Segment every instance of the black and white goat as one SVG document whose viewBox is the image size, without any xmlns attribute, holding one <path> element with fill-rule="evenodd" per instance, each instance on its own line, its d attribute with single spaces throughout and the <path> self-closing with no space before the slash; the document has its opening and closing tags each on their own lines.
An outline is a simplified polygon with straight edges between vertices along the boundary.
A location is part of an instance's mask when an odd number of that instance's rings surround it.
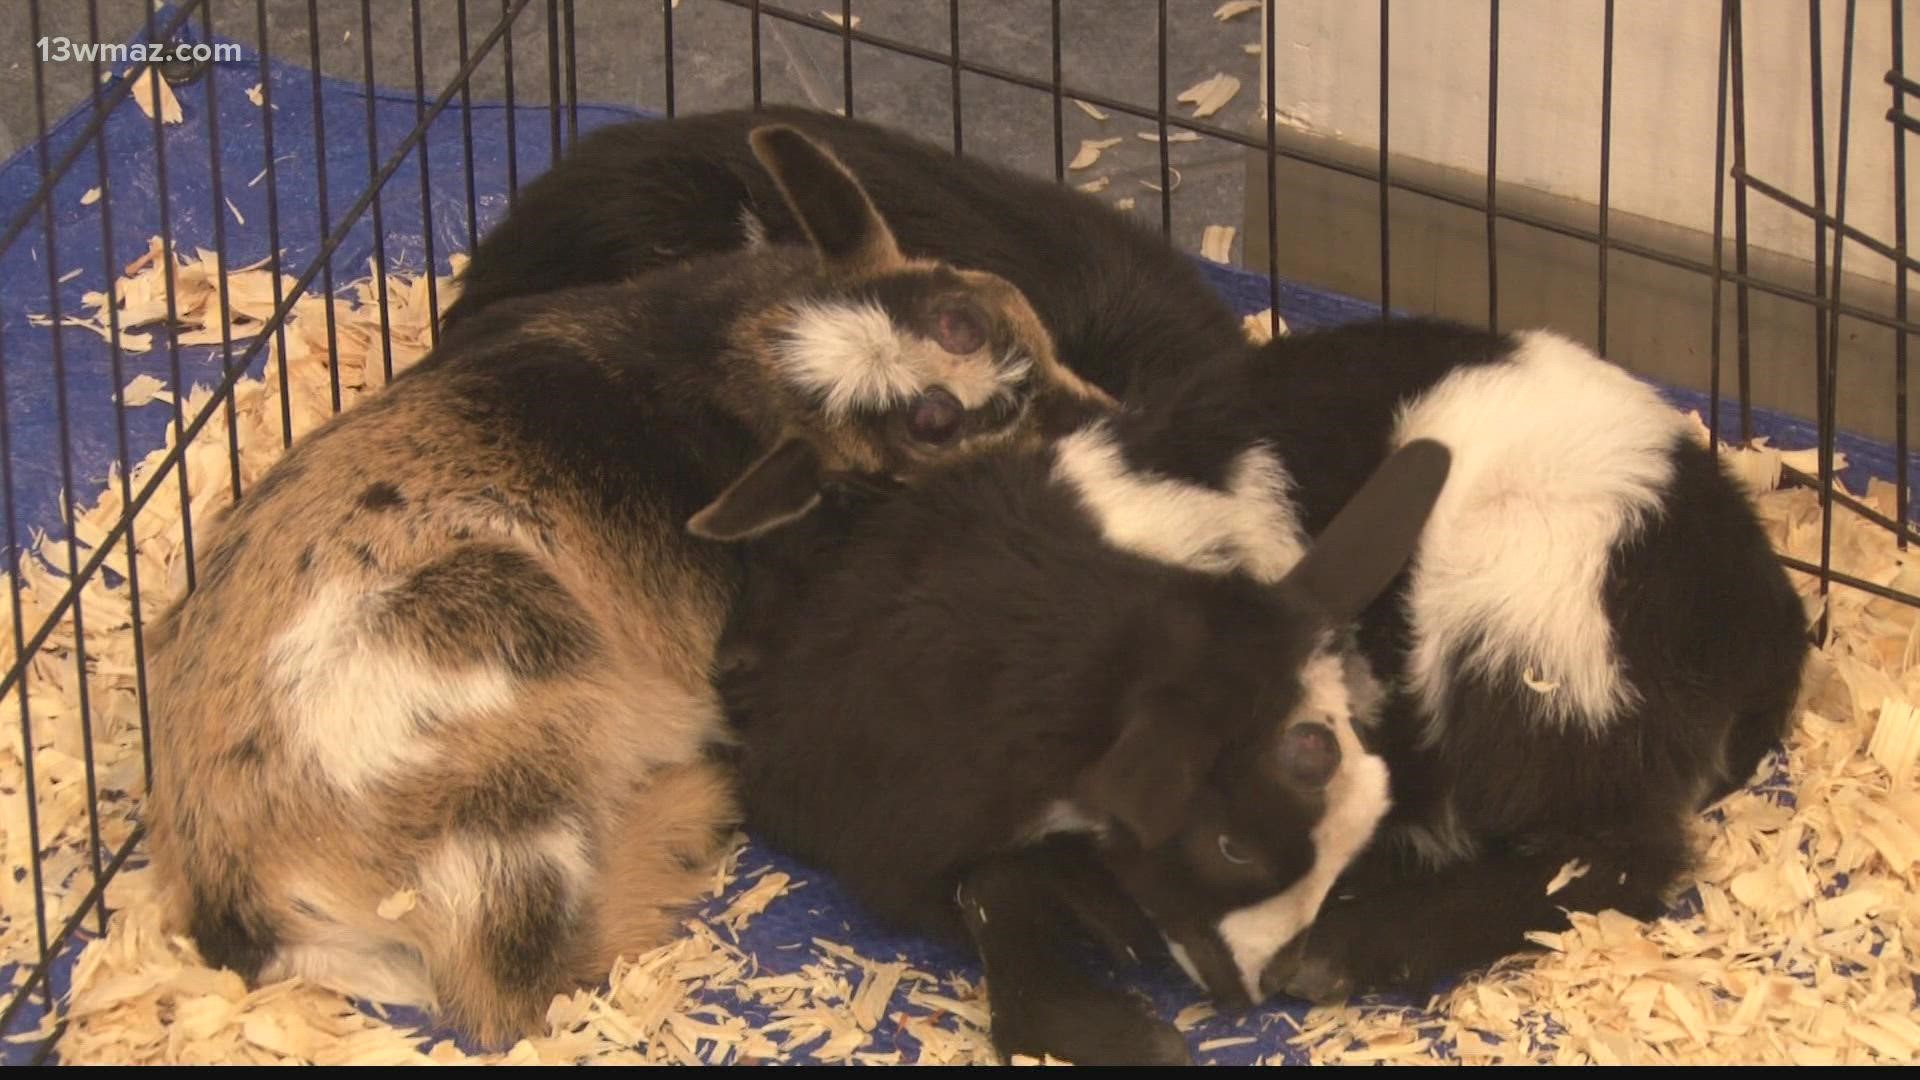
<svg viewBox="0 0 1920 1080">
<path fill-rule="evenodd" d="M 1301 937 L 1300 912 L 1283 902 L 1248 911 L 1224 928 L 1242 954 L 1289 946 L 1264 972 L 1261 989 L 1328 1001 L 1368 988 L 1414 987 L 1527 947 L 1526 932 L 1565 926 L 1565 911 L 1615 910 L 1651 918 L 1689 865 L 1688 818 L 1746 781 L 1785 732 L 1808 646 L 1803 607 L 1773 556 L 1744 494 L 1652 389 L 1572 342 L 1548 333 L 1493 334 L 1435 321 L 1403 321 L 1279 339 L 1259 351 L 1197 367 L 1179 389 L 1120 424 L 1117 438 L 1132 469 L 1227 486 L 1256 444 L 1285 464 L 1289 507 L 1299 532 L 1314 535 L 1391 448 L 1414 439 L 1439 441 L 1453 453 L 1453 469 L 1404 582 L 1366 611 L 1357 628 L 1359 649 L 1383 691 L 1363 739 L 1390 763 L 1394 806 L 1377 841 Z"/>
<path fill-rule="evenodd" d="M 1688 863 L 1687 817 L 1747 778 L 1784 729 L 1806 647 L 1802 611 L 1740 492 L 1651 390 L 1570 342 L 1545 334 L 1493 335 L 1440 323 L 1404 322 L 1297 336 L 1196 366 L 1185 381 L 1134 412 L 1067 436 L 1046 453 L 971 464 L 857 517 L 837 552 L 751 593 L 736 615 L 756 654 L 723 688 L 744 732 L 747 817 L 764 835 L 834 872 L 882 916 L 919 926 L 967 928 L 985 956 L 998 1047 L 1085 1060 L 1179 1060 L 1185 1050 L 1166 1027 L 1077 972 L 1057 939 L 1076 921 L 1126 953 L 1142 938 L 1137 903 L 1193 975 L 1230 1003 L 1282 990 L 1316 998 L 1421 981 L 1527 947 L 1525 932 L 1564 925 L 1563 909 L 1653 914 Z M 1550 892 L 1569 862 L 1586 873 Z"/>
</svg>

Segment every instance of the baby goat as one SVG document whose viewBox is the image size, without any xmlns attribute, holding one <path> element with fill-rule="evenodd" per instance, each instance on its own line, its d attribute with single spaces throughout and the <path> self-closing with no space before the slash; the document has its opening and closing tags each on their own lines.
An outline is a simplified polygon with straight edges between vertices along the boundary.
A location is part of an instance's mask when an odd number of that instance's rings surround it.
<svg viewBox="0 0 1920 1080">
<path fill-rule="evenodd" d="M 1183 566 L 1111 542 L 1130 510 L 1087 499 L 1070 445 L 1051 453 L 1013 453 L 965 464 L 860 512 L 815 568 L 747 592 L 736 625 L 759 635 L 757 661 L 736 668 L 722 686 L 743 734 L 742 790 L 750 829 L 825 869 L 886 920 L 951 936 L 969 934 L 987 966 L 995 1045 L 1003 1052 L 1049 1053 L 1081 1063 L 1186 1060 L 1180 1034 L 1081 972 L 1062 930 L 1081 922 L 1125 957 L 1154 936 L 1130 896 L 1149 903 L 1197 971 L 1235 972 L 1232 956 L 1212 937 L 1177 932 L 1186 920 L 1204 927 L 1294 881 L 1310 911 L 1386 808 L 1386 769 L 1358 743 L 1338 650 L 1341 631 L 1396 574 L 1447 471 L 1444 449 L 1418 442 L 1392 458 L 1283 580 L 1272 565 L 1225 571 L 1242 552 L 1219 547 Z M 1196 488 L 1155 509 L 1160 528 L 1209 517 L 1226 499 Z M 1263 487 L 1271 477 L 1254 468 L 1235 484 Z"/>
<path fill-rule="evenodd" d="M 302 440 L 220 522 L 201 551 L 198 586 L 152 633 L 155 777 L 146 817 L 159 876 L 206 959 L 252 978 L 302 977 L 367 999 L 438 1007 L 452 1023 L 492 1044 L 536 1029 L 553 994 L 605 973 L 614 957 L 660 944 L 707 881 L 717 842 L 735 819 L 729 785 L 709 754 L 727 735 L 711 679 L 715 645 L 741 571 L 738 553 L 706 540 L 748 537 L 808 514 L 836 473 L 907 478 L 933 464 L 1032 440 L 1103 407 L 1106 397 L 1066 371 L 1020 292 L 996 276 L 906 258 L 854 177 L 824 150 L 789 128 L 757 129 L 751 146 L 809 241 L 688 262 L 624 284 L 574 290 L 489 308 L 383 393 Z"/>
<path fill-rule="evenodd" d="M 1565 910 L 1654 915 L 1687 866 L 1690 815 L 1746 780 L 1784 732 L 1807 647 L 1802 609 L 1739 489 L 1650 388 L 1568 341 L 1546 334 L 1495 335 L 1437 322 L 1398 321 L 1295 336 L 1203 363 L 1129 413 L 1062 438 L 1046 453 L 967 464 L 844 525 L 851 538 L 818 573 L 771 578 L 744 603 L 735 627 L 761 640 L 757 662 L 736 672 L 726 695 L 745 726 L 747 818 L 761 833 L 837 873 L 882 916 L 935 928 L 965 924 L 986 957 L 998 1046 L 1092 1061 L 1178 1058 L 1174 1036 L 1071 968 L 1055 940 L 1074 921 L 1127 948 L 1140 938 L 1135 901 L 1194 976 L 1231 1004 L 1282 991 L 1323 1000 L 1370 988 L 1411 987 L 1528 947 L 1527 932 L 1566 926 Z"/>
<path fill-rule="evenodd" d="M 801 225 L 746 149 L 746 131 L 771 121 L 790 126 L 829 147 L 856 172 L 907 253 L 998 274 L 1022 290 L 1053 337 L 1063 363 L 1112 394 L 1127 394 L 1179 371 L 1190 359 L 1239 349 L 1241 326 L 1189 257 L 1173 249 L 1158 233 L 1090 195 L 983 161 L 876 124 L 803 108 L 770 106 L 616 125 L 593 132 L 547 173 L 521 190 L 508 216 L 481 241 L 462 277 L 463 296 L 445 314 L 451 328 L 501 300 L 584 284 L 609 283 L 684 259 L 730 251 L 756 242 L 799 240 Z"/>
</svg>

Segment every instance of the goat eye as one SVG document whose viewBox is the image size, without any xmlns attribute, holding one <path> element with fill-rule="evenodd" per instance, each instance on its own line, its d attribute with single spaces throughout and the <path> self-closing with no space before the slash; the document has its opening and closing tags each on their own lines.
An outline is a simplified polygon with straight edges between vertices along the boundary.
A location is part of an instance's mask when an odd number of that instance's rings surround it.
<svg viewBox="0 0 1920 1080">
<path fill-rule="evenodd" d="M 907 420 L 909 434 L 919 442 L 935 445 L 943 444 L 951 440 L 958 431 L 965 409 L 955 396 L 944 388 L 934 387 L 922 393 L 911 405 Z"/>
<path fill-rule="evenodd" d="M 1254 861 L 1252 857 L 1241 851 L 1227 835 L 1223 834 L 1218 837 L 1217 843 L 1220 854 L 1227 862 L 1239 865 L 1247 865 Z"/>
<path fill-rule="evenodd" d="M 941 309 L 936 319 L 936 341 L 947 352 L 958 355 L 970 354 L 980 349 L 985 343 L 987 334 L 984 320 L 980 313 L 967 306 L 952 306 Z"/>
<path fill-rule="evenodd" d="M 1294 783 L 1310 789 L 1324 788 L 1336 773 L 1342 757 L 1338 742 L 1331 726 L 1317 722 L 1303 721 L 1293 725 L 1281 736 L 1281 759 L 1285 775 Z"/>
</svg>

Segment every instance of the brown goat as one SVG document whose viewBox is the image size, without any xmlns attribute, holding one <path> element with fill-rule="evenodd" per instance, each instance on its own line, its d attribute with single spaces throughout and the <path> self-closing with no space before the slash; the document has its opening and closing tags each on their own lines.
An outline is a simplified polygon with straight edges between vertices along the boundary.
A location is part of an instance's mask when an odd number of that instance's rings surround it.
<svg viewBox="0 0 1920 1080">
<path fill-rule="evenodd" d="M 553 994 L 604 974 L 615 957 L 662 943 L 704 886 L 735 812 L 727 780 L 710 757 L 727 730 L 711 683 L 715 646 L 743 565 L 740 549 L 713 542 L 755 535 L 807 513 L 837 473 L 910 481 L 922 468 L 1064 428 L 1111 402 L 1063 368 L 1023 295 L 998 277 L 905 258 L 857 181 L 827 152 L 789 128 L 766 127 L 750 140 L 812 242 L 697 260 L 634 280 L 498 305 L 465 324 L 385 392 L 303 440 L 212 529 L 200 553 L 198 589 L 165 616 L 152 637 L 155 779 L 145 816 L 161 881 L 206 958 L 253 979 L 297 975 L 366 999 L 426 1006 L 492 1045 L 536 1029 Z"/>
</svg>

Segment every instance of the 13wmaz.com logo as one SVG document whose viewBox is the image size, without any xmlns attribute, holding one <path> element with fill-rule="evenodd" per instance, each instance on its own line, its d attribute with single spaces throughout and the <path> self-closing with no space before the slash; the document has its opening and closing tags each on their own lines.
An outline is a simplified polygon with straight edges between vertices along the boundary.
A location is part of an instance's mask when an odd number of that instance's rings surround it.
<svg viewBox="0 0 1920 1080">
<path fill-rule="evenodd" d="M 36 42 L 42 62 L 90 62 L 142 64 L 228 62 L 241 60 L 240 46 L 236 43 L 168 43 L 146 42 L 122 43 L 76 43 L 64 36 L 43 37 Z"/>
</svg>

